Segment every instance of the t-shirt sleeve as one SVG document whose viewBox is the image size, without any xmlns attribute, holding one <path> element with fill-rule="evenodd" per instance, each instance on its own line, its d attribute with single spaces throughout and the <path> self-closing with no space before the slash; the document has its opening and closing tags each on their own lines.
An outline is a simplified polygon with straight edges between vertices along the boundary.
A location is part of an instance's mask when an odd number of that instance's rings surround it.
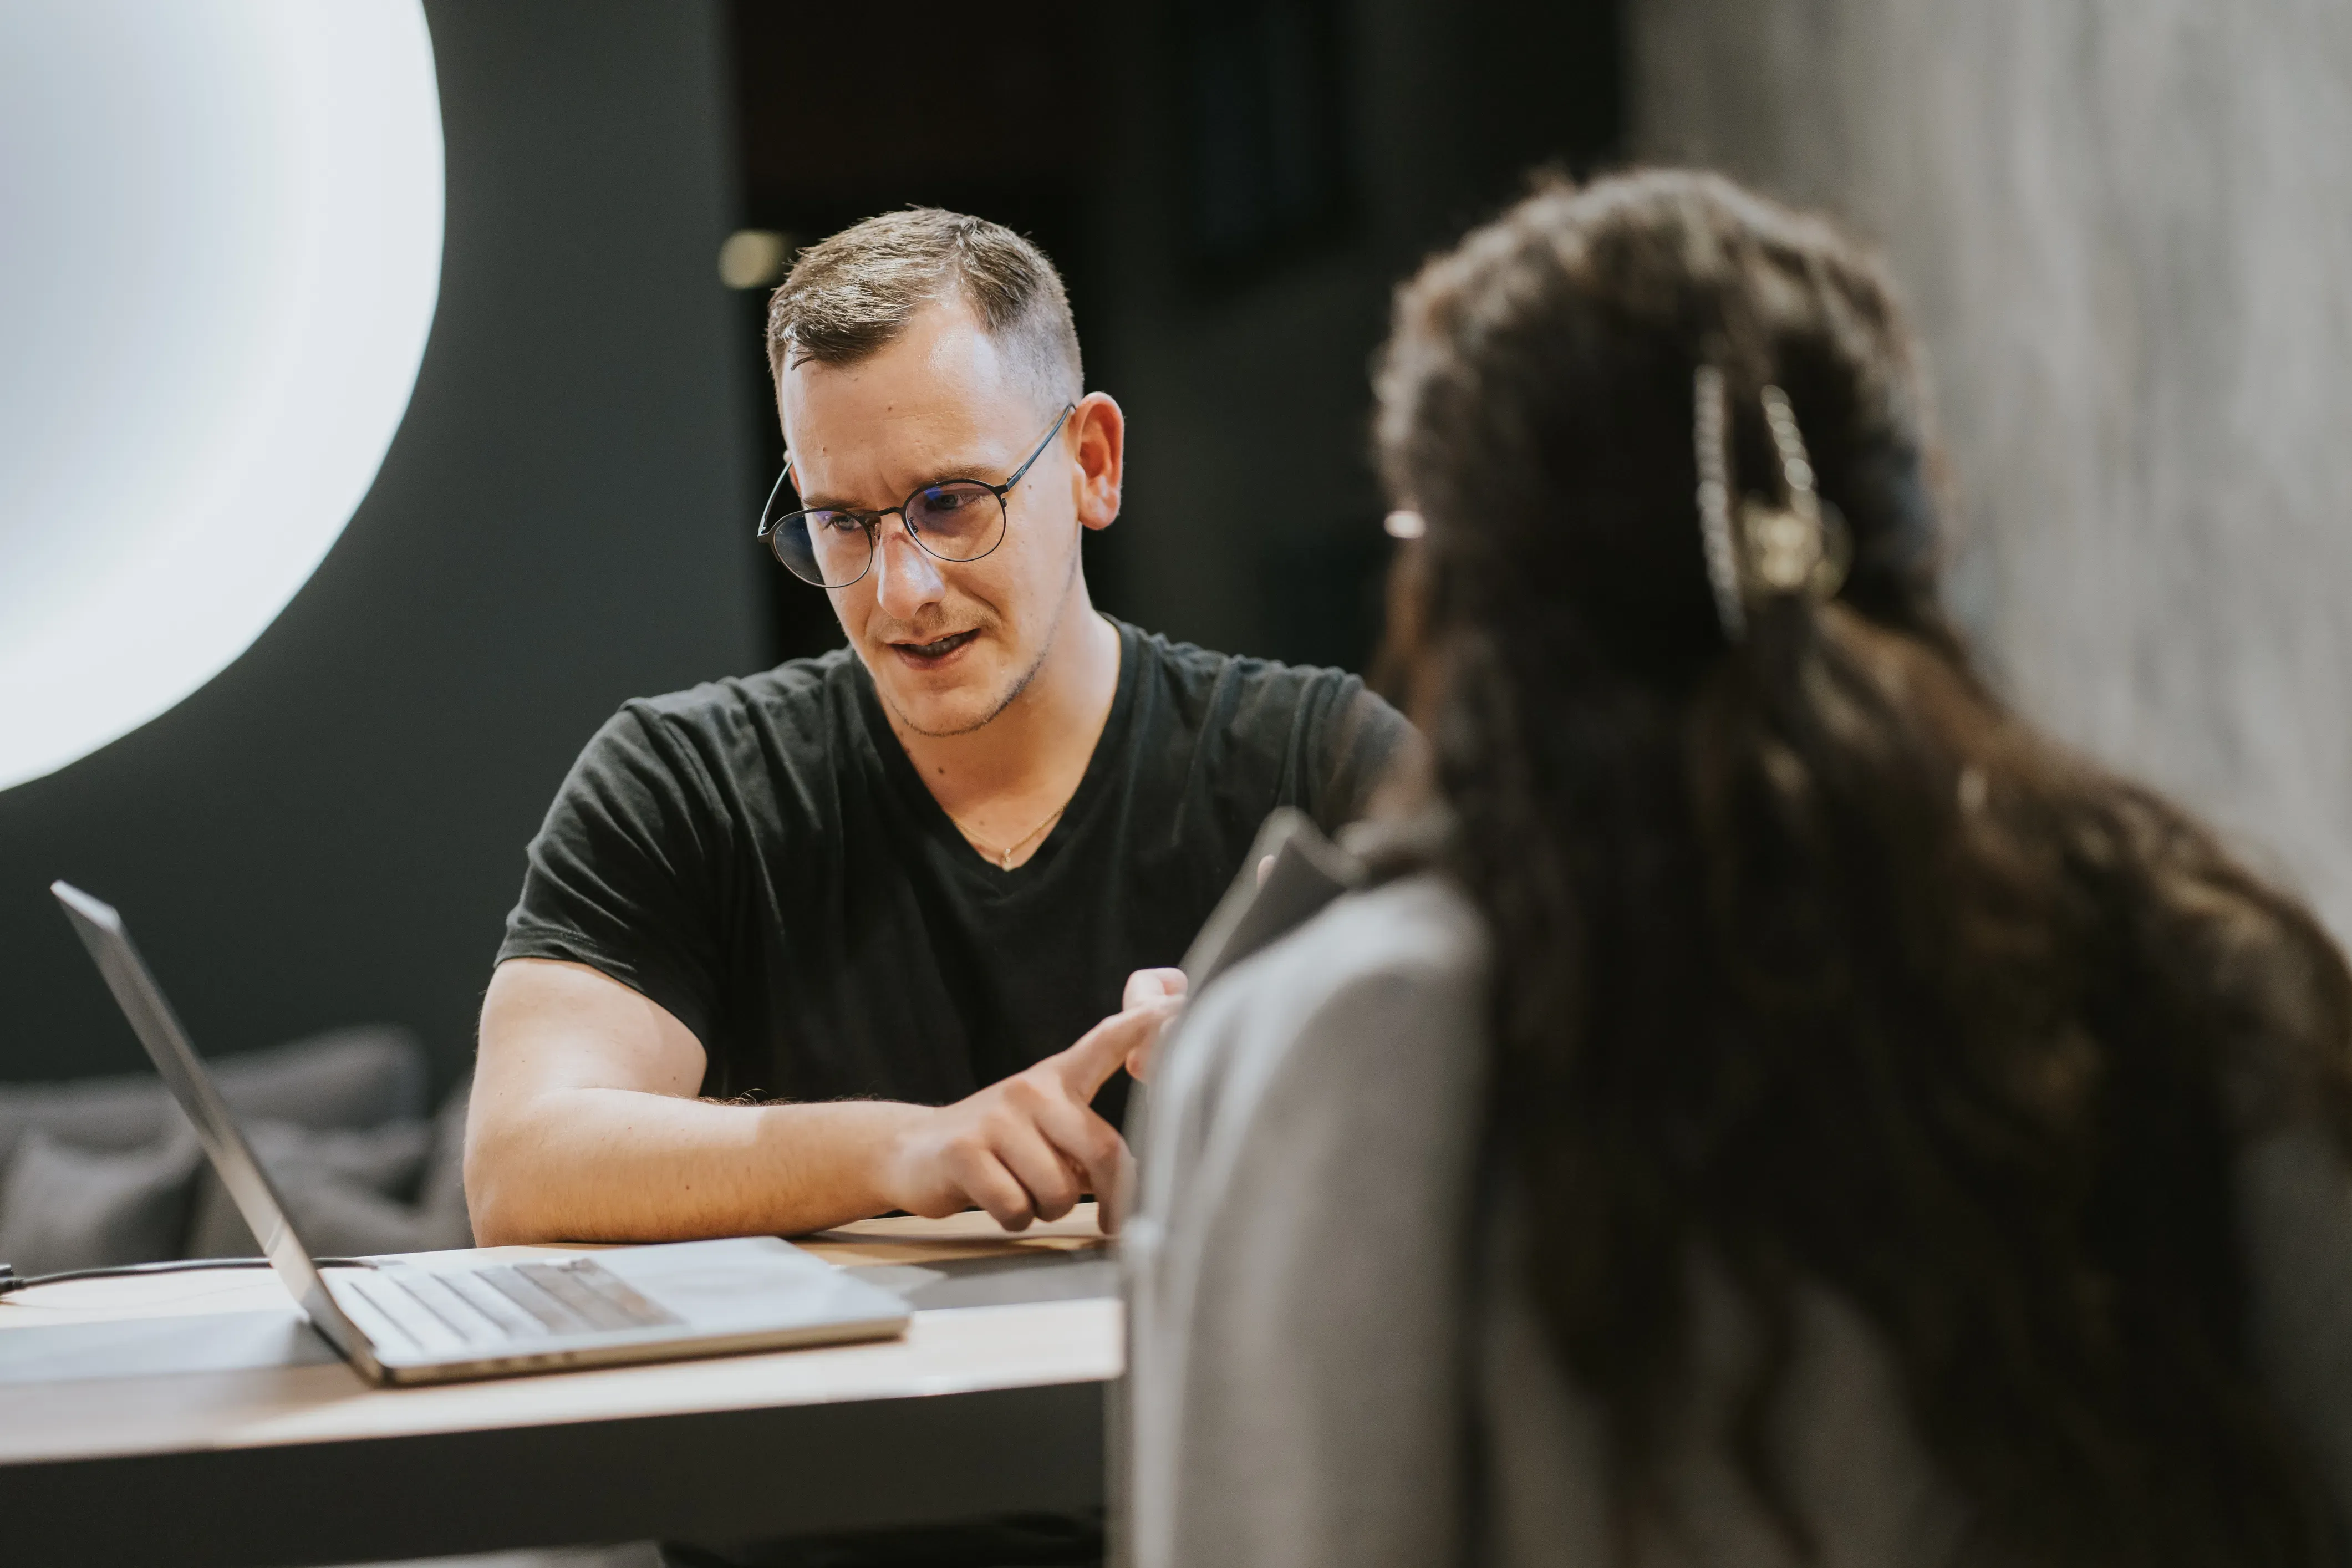
<svg viewBox="0 0 2352 1568">
<path fill-rule="evenodd" d="M 692 745 L 656 713 L 633 702 L 604 725 L 576 761 L 529 849 L 522 896 L 508 920 L 498 960 L 523 957 L 565 960 L 592 966 L 659 1004 L 709 1047 L 717 1019 L 720 955 L 716 923 L 727 837 L 715 791 Z"/>
<path fill-rule="evenodd" d="M 1311 705 L 1305 737 L 1305 808 L 1327 835 L 1366 816 L 1376 792 L 1408 749 L 1420 743 L 1418 733 L 1396 709 L 1368 689 L 1357 676 L 1330 673 L 1324 678 Z"/>
</svg>

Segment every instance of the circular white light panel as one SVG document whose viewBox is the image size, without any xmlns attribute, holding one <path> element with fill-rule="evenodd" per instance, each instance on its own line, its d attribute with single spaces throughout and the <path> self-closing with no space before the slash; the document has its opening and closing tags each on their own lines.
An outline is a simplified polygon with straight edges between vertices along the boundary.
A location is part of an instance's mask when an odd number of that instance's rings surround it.
<svg viewBox="0 0 2352 1568">
<path fill-rule="evenodd" d="M 0 789 L 56 771 L 167 710 L 247 649 L 312 573 L 370 487 L 411 395 L 437 297 L 444 226 L 443 143 L 430 40 L 418 0 L 7 0 L 0 4 Z"/>
</svg>

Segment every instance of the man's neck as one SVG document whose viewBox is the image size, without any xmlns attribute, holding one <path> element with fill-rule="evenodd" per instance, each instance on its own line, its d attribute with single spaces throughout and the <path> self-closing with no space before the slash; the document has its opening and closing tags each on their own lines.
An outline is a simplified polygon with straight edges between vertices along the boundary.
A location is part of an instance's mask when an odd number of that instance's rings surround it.
<svg viewBox="0 0 2352 1568">
<path fill-rule="evenodd" d="M 1043 659 L 1019 694 L 988 723 L 964 734 L 935 737 L 909 730 L 894 711 L 889 714 L 892 729 L 933 796 L 959 824 L 1001 846 L 1067 801 L 1083 777 L 1113 703 L 1119 676 L 1120 637 L 1116 626 L 1094 611 L 1080 577 Z"/>
</svg>

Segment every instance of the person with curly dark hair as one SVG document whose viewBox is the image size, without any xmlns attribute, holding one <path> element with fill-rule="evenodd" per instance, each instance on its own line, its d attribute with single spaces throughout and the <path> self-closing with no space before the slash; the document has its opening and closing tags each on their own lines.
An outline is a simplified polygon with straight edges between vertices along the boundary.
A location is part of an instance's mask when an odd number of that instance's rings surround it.
<svg viewBox="0 0 2352 1568">
<path fill-rule="evenodd" d="M 1990 689 L 1938 604 L 1939 505 L 1918 358 L 1881 266 L 1835 228 L 1704 174 L 1660 171 L 1539 189 L 1404 285 L 1379 377 L 1378 453 L 1407 545 L 1391 588 L 1391 650 L 1433 753 L 1419 807 L 1357 852 L 1357 888 L 1203 987 L 1157 1068 L 1132 1259 L 1131 1549 L 1139 1564 L 1735 1563 L 2306 1564 L 2338 1560 L 2352 1520 L 2352 973 L 2306 909 L 2244 868 L 2177 805 L 2041 735 Z"/>
</svg>

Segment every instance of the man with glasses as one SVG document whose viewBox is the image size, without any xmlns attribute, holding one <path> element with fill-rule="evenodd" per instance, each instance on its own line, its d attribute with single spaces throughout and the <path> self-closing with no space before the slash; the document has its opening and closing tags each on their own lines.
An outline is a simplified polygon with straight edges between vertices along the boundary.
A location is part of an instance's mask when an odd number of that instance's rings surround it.
<svg viewBox="0 0 2352 1568">
<path fill-rule="evenodd" d="M 993 224 L 931 209 L 872 218 L 803 253 L 772 303 L 768 341 L 789 460 L 758 526 L 779 563 L 829 596 L 848 641 L 833 654 L 623 707 L 581 755 L 536 839 L 485 1005 L 466 1166 L 474 1225 L 483 1242 L 801 1233 L 894 1208 L 935 1216 L 977 1205 L 1015 1228 L 1118 1190 L 1125 1064 L 1148 1050 L 1182 984 L 1173 965 L 1232 878 L 1268 811 L 1295 805 L 1330 828 L 1357 816 L 1407 728 L 1352 676 L 1220 656 L 1150 635 L 1094 610 L 1079 560 L 1082 531 L 1109 526 L 1118 510 L 1125 428 L 1117 403 L 1083 388 L 1077 342 L 1059 278 L 1034 246 Z"/>
</svg>

